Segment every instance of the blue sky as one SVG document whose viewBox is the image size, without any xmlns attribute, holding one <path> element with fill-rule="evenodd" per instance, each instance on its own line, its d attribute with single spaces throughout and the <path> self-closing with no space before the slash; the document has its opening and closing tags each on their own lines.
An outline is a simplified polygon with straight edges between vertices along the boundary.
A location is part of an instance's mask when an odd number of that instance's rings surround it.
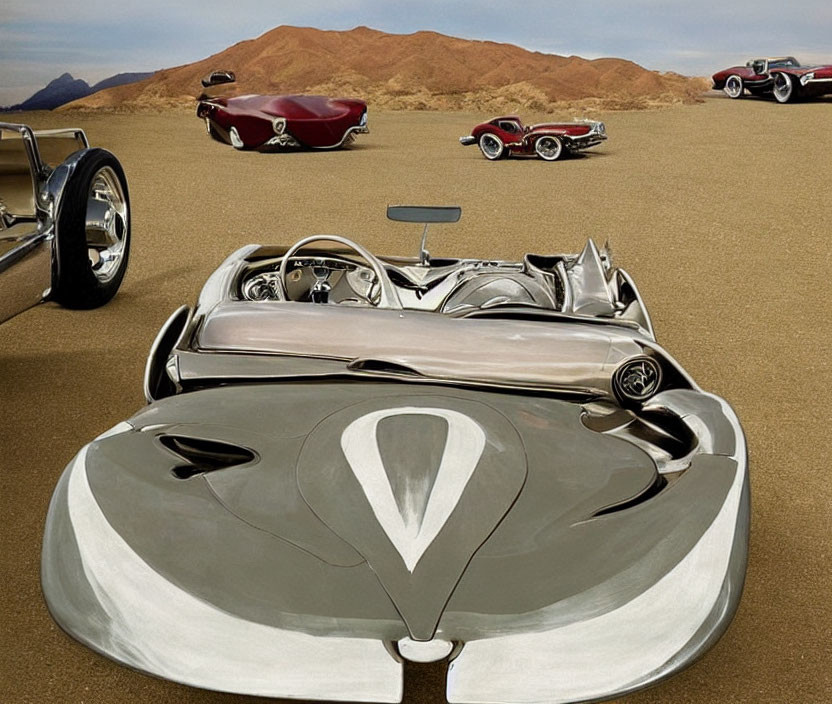
<svg viewBox="0 0 832 704">
<path fill-rule="evenodd" d="M 65 70 L 91 83 L 118 72 L 153 70 L 195 61 L 282 24 L 344 30 L 363 24 L 387 32 L 406 33 L 426 29 L 461 37 L 509 42 L 537 51 L 594 58 L 608 55 L 630 59 L 650 68 L 703 76 L 756 55 L 793 54 L 804 62 L 832 62 L 832 0 L 741 0 L 684 2 L 680 0 L 515 0 L 509 4 L 472 0 L 296 0 L 289 2 L 282 0 L 145 0 L 141 2 L 102 0 L 5 0 L 0 16 L 0 105 L 23 100 Z"/>
</svg>

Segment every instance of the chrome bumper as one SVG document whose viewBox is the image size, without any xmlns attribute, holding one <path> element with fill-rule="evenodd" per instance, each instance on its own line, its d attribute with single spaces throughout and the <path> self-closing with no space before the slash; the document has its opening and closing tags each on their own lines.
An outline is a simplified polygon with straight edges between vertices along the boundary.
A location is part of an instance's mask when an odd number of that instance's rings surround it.
<svg viewBox="0 0 832 704">
<path fill-rule="evenodd" d="M 467 136 L 463 136 L 459 138 L 459 142 L 464 146 L 467 146 L 475 144 L 477 140 L 474 136 L 469 135 Z"/>
<path fill-rule="evenodd" d="M 605 134 L 591 133 L 586 135 L 572 138 L 568 141 L 567 146 L 573 150 L 580 150 L 590 148 L 599 144 L 606 140 L 607 136 Z"/>
</svg>

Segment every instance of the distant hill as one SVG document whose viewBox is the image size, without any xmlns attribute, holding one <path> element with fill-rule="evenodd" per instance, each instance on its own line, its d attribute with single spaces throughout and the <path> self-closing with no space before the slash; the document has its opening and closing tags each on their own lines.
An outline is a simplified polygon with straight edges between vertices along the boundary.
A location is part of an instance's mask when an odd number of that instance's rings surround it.
<svg viewBox="0 0 832 704">
<path fill-rule="evenodd" d="M 126 85 L 140 81 L 152 76 L 154 72 L 127 72 L 120 73 L 104 79 L 93 85 L 90 89 L 90 94 L 94 94 L 98 91 L 123 85 Z"/>
<path fill-rule="evenodd" d="M 145 79 L 152 75 L 152 71 L 141 73 L 121 73 L 105 79 L 91 86 L 85 81 L 81 79 L 75 79 L 70 73 L 65 73 L 50 82 L 43 88 L 21 103 L 3 109 L 9 111 L 44 110 L 51 110 L 67 103 L 92 94 L 100 90 L 119 86 Z"/>
<path fill-rule="evenodd" d="M 404 35 L 390 34 L 364 27 L 338 32 L 282 25 L 253 40 L 242 41 L 217 54 L 191 64 L 159 71 L 145 80 L 102 91 L 69 104 L 62 109 L 97 109 L 127 111 L 160 110 L 182 107 L 191 108 L 200 90 L 199 80 L 213 69 L 234 70 L 239 81 L 229 92 L 277 94 L 299 92 L 363 97 L 374 107 L 393 109 L 459 109 L 498 113 L 522 110 L 548 113 L 567 105 L 588 108 L 623 109 L 696 102 L 708 83 L 673 73 L 652 72 L 630 61 L 615 58 L 591 59 L 532 52 L 510 44 L 462 39 L 425 31 Z"/>
</svg>

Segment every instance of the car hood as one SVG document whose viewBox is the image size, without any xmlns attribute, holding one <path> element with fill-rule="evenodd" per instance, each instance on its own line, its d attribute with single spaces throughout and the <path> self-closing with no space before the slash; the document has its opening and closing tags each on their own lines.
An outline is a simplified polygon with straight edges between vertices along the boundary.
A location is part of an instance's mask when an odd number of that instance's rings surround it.
<svg viewBox="0 0 832 704">
<path fill-rule="evenodd" d="M 593 125 L 586 123 L 542 123 L 533 125 L 528 128 L 528 133 L 535 133 L 551 131 L 576 136 L 586 134 L 592 130 Z"/>
<path fill-rule="evenodd" d="M 365 107 L 364 102 L 352 99 L 342 99 L 311 95 L 292 95 L 280 96 L 258 95 L 246 95 L 232 98 L 214 100 L 214 102 L 243 111 L 254 111 L 277 117 L 284 117 L 290 120 L 308 120 L 335 119 L 344 117 L 355 111 L 356 107 Z"/>
<path fill-rule="evenodd" d="M 688 568 L 668 586 L 685 609 L 685 581 L 695 584 L 696 615 L 686 614 L 663 617 L 673 643 L 650 660 L 652 673 L 688 644 L 716 608 L 721 623 L 727 610 L 724 585 L 728 579 L 736 596 L 738 574 L 729 568 L 728 554 L 744 550 L 737 524 L 745 471 L 736 454 L 698 454 L 672 489 L 653 495 L 658 469 L 649 455 L 634 444 L 585 426 L 582 406 L 552 398 L 392 383 L 246 384 L 203 390 L 158 401 L 87 446 L 69 466 L 52 499 L 44 541 L 43 586 L 51 613 L 66 631 L 105 654 L 138 669 L 199 686 L 282 696 L 342 698 L 310 681 L 309 663 L 335 657 L 328 680 L 337 679 L 339 666 L 361 661 L 369 679 L 343 688 L 344 698 L 395 701 L 396 662 L 384 648 L 401 641 L 464 643 L 449 688 L 459 701 L 484 701 L 477 674 L 512 637 L 511 651 L 526 649 L 523 639 L 602 619 L 658 590 L 680 568 L 720 520 L 719 559 Z M 276 644 L 293 649 L 291 683 L 250 670 Z M 262 654 L 245 658 L 228 650 L 246 632 L 257 644 L 263 630 Z M 177 633 L 172 643 L 157 634 Z M 711 400 L 711 415 L 723 412 Z"/>
</svg>

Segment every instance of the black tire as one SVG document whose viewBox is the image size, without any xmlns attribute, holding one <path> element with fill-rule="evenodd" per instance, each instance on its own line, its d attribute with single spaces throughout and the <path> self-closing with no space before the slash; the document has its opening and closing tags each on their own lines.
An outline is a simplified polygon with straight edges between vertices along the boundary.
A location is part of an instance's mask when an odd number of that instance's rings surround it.
<svg viewBox="0 0 832 704">
<path fill-rule="evenodd" d="M 124 277 L 129 257 L 131 225 L 128 187 L 122 166 L 113 154 L 103 149 L 93 148 L 85 151 L 79 160 L 63 191 L 59 207 L 53 275 L 52 298 L 65 307 L 75 309 L 91 309 L 104 305 L 116 294 Z M 113 187 L 121 190 L 117 193 L 119 207 L 110 211 L 104 222 L 108 223 L 107 235 L 114 239 L 113 249 L 119 255 L 110 257 L 109 250 L 93 247 L 88 240 L 88 221 L 92 207 L 99 203 L 100 187 L 93 198 L 93 185 L 101 186 L 105 182 L 112 182 Z M 102 257 L 95 262 L 91 258 L 91 251 Z M 106 212 L 108 200 L 99 208 Z M 105 251 L 109 254 L 107 261 L 102 256 Z"/>
</svg>

